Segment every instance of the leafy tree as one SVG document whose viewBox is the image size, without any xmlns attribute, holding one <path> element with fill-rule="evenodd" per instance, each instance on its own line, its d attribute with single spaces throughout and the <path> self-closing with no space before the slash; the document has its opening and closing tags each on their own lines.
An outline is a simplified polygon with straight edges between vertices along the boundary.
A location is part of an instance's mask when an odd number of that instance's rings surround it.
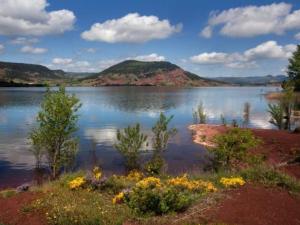
<svg viewBox="0 0 300 225">
<path fill-rule="evenodd" d="M 136 125 L 132 127 L 128 126 L 122 133 L 119 129 L 117 132 L 117 138 L 118 142 L 119 143 L 115 144 L 115 148 L 125 157 L 127 169 L 131 170 L 140 168 L 139 167 L 139 163 L 138 161 L 140 152 L 142 145 L 146 143 L 147 139 L 147 136 L 140 132 L 140 124 L 136 124 Z"/>
<path fill-rule="evenodd" d="M 66 168 L 73 160 L 76 154 L 78 146 L 78 139 L 73 137 L 74 132 L 78 129 L 77 126 L 78 116 L 76 113 L 81 106 L 79 99 L 74 95 L 67 95 L 64 87 L 59 87 L 59 91 L 52 91 L 48 87 L 44 99 L 41 105 L 41 110 L 38 114 L 37 121 L 38 126 L 31 131 L 29 139 L 31 139 L 33 147 L 32 151 L 34 152 L 37 160 L 37 164 L 40 164 L 41 155 L 45 155 L 48 161 L 51 172 L 52 178 L 56 178 L 63 167 Z"/>
<path fill-rule="evenodd" d="M 174 128 L 169 129 L 168 126 L 170 122 L 173 118 L 175 116 L 166 117 L 162 112 L 158 120 L 152 128 L 152 131 L 154 135 L 152 139 L 153 153 L 151 160 L 150 160 L 146 166 L 147 171 L 151 173 L 158 174 L 160 173 L 162 168 L 165 164 L 163 159 L 162 154 L 166 149 L 170 138 L 176 134 L 177 130 Z"/>
<path fill-rule="evenodd" d="M 296 91 L 300 91 L 300 45 L 297 45 L 297 49 L 293 54 L 291 58 L 289 60 L 289 64 L 287 69 L 287 73 L 289 77 L 289 80 L 293 83 L 295 90 Z"/>
</svg>

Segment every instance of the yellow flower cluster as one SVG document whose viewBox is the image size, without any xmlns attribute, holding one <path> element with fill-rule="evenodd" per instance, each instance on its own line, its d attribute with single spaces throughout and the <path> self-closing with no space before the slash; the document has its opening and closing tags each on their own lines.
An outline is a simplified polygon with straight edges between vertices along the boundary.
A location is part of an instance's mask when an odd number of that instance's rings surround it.
<svg viewBox="0 0 300 225">
<path fill-rule="evenodd" d="M 100 179 L 102 175 L 102 173 L 99 167 L 94 167 L 93 171 L 92 171 L 94 176 L 96 180 L 100 180 Z"/>
<path fill-rule="evenodd" d="M 136 182 L 141 180 L 143 177 L 143 173 L 140 172 L 136 170 L 131 170 L 133 171 L 130 171 L 126 178 L 129 180 L 133 181 L 137 181 Z"/>
<path fill-rule="evenodd" d="M 114 195 L 116 196 L 112 199 L 112 203 L 114 204 L 118 204 L 123 202 L 124 200 L 125 194 L 122 192 L 118 193 L 120 194 Z"/>
<path fill-rule="evenodd" d="M 78 177 L 69 182 L 69 188 L 73 190 L 74 189 L 76 189 L 82 187 L 85 183 L 86 182 L 84 178 L 85 177 Z"/>
<path fill-rule="evenodd" d="M 168 180 L 167 183 L 169 185 L 175 186 L 190 190 L 190 191 L 203 190 L 207 191 L 208 192 L 212 192 L 217 191 L 217 188 L 210 182 L 199 180 L 189 180 L 186 174 L 184 174 L 184 175 L 180 177 L 176 177 Z"/>
<path fill-rule="evenodd" d="M 244 185 L 246 183 L 242 177 L 235 177 L 227 178 L 223 177 L 220 179 L 220 183 L 226 187 L 235 187 Z"/>
<path fill-rule="evenodd" d="M 143 179 L 136 183 L 136 186 L 140 188 L 152 188 L 161 187 L 161 182 L 159 178 L 153 177 L 147 177 Z"/>
</svg>

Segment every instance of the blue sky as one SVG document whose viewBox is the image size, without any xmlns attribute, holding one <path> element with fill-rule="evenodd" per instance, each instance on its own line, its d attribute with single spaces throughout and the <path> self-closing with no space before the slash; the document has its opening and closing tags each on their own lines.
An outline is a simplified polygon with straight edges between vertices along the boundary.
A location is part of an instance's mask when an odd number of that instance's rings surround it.
<svg viewBox="0 0 300 225">
<path fill-rule="evenodd" d="M 221 76 L 257 76 L 271 74 L 283 74 L 289 58 L 300 38 L 300 1 L 244 1 L 170 0 L 112 0 L 108 1 L 90 0 L 14 0 L 0 0 L 0 60 L 7 61 L 43 64 L 51 68 L 79 72 L 98 72 L 114 64 L 126 59 L 134 59 L 147 61 L 160 60 L 167 60 L 199 75 L 208 77 Z"/>
</svg>

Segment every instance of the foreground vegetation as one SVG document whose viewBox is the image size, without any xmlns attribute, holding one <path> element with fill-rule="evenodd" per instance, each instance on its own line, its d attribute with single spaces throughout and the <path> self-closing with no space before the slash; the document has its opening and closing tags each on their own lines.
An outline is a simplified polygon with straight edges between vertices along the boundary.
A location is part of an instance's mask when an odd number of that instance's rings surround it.
<svg viewBox="0 0 300 225">
<path fill-rule="evenodd" d="M 188 214 L 190 208 L 196 207 L 200 210 L 208 206 L 213 207 L 222 197 L 222 193 L 228 189 L 233 189 L 248 184 L 259 184 L 268 187 L 278 187 L 283 188 L 293 193 L 300 193 L 300 182 L 276 170 L 263 165 L 252 167 L 238 171 L 220 171 L 217 173 L 212 173 L 200 174 L 192 176 L 184 175 L 176 177 L 166 176 L 148 176 L 136 171 L 131 172 L 125 176 L 120 176 L 114 175 L 107 178 L 101 174 L 95 168 L 96 173 L 91 171 L 87 173 L 83 171 L 70 174 L 65 174 L 55 181 L 33 189 L 39 198 L 22 208 L 23 213 L 36 212 L 42 214 L 46 217 L 49 224 L 61 225 L 76 224 L 122 224 L 129 221 L 140 224 L 162 224 L 174 221 L 179 218 L 183 218 L 180 224 L 192 224 Z M 10 197 L 14 195 L 13 191 L 4 191 L 0 193 L 6 197 Z M 207 202 L 213 202 L 209 206 Z"/>
</svg>

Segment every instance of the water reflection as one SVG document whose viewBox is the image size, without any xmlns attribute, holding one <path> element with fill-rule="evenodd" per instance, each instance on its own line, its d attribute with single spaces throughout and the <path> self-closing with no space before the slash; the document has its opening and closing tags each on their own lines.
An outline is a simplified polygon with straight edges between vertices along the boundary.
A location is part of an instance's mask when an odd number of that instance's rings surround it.
<svg viewBox="0 0 300 225">
<path fill-rule="evenodd" d="M 77 134 L 80 138 L 80 150 L 76 162 L 76 168 L 88 168 L 96 164 L 100 165 L 108 172 L 123 172 L 123 159 L 116 150 L 112 147 L 116 140 L 116 129 L 122 129 L 129 125 L 139 122 L 144 133 L 151 136 L 151 127 L 159 116 L 160 112 L 164 111 L 167 115 L 175 115 L 170 125 L 177 128 L 179 132 L 172 140 L 165 156 L 169 163 L 169 172 L 177 172 L 189 169 L 201 169 L 205 161 L 205 150 L 200 146 L 192 143 L 191 134 L 187 127 L 193 122 L 192 111 L 202 101 L 207 115 L 207 123 L 220 123 L 220 117 L 222 113 L 228 122 L 235 118 L 241 125 L 245 119 L 245 103 L 248 102 L 250 106 L 247 122 L 249 127 L 272 128 L 267 111 L 267 102 L 261 94 L 276 89 L 271 87 L 262 88 L 252 87 L 242 87 L 191 88 L 183 89 L 160 87 L 103 87 L 101 88 L 67 88 L 68 92 L 75 93 L 80 99 L 83 105 L 80 111 L 79 130 Z M 34 159 L 29 153 L 28 132 L 34 125 L 35 119 L 45 88 L 0 88 L 0 183 L 9 175 L 20 176 L 16 174 L 30 174 L 34 165 Z M 147 159 L 149 153 L 143 152 L 143 160 Z M 151 145 L 143 148 L 147 150 L 151 149 Z"/>
</svg>

